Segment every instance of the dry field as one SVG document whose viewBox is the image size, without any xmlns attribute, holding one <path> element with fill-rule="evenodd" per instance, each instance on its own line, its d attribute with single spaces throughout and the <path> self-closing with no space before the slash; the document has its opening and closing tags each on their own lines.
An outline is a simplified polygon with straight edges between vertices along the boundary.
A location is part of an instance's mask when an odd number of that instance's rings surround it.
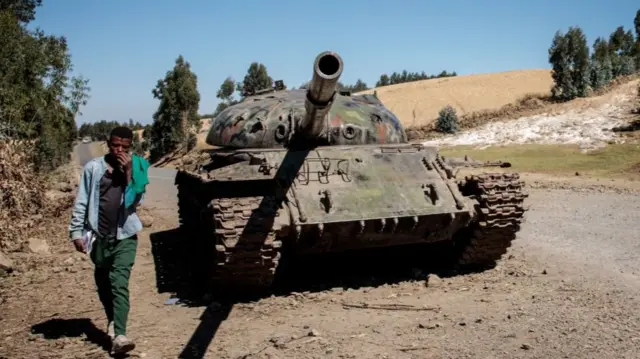
<svg viewBox="0 0 640 359">
<path fill-rule="evenodd" d="M 403 124 L 408 127 L 417 127 L 427 125 L 437 118 L 439 112 L 446 104 L 454 107 L 459 115 L 464 115 L 485 110 L 497 110 L 504 106 L 515 102 L 528 95 L 548 95 L 553 84 L 550 71 L 545 69 L 535 69 L 533 70 L 519 70 L 495 73 L 477 74 L 419 81 L 382 87 L 375 89 L 379 98 L 389 109 L 395 113 Z M 375 90 L 369 90 L 361 93 L 370 94 Z"/>
</svg>

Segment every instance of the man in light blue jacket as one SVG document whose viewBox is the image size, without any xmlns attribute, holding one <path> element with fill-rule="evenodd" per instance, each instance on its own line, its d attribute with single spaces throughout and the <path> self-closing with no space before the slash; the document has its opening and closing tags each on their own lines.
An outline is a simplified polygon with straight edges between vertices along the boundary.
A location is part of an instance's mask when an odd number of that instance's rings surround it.
<svg viewBox="0 0 640 359">
<path fill-rule="evenodd" d="M 70 237 L 78 251 L 89 254 L 95 266 L 94 276 L 100 301 L 104 307 L 108 321 L 107 331 L 112 341 L 112 349 L 114 353 L 124 353 L 135 349 L 135 344 L 125 336 L 129 310 L 129 278 L 135 259 L 137 248 L 137 234 L 143 227 L 136 213 L 136 208 L 142 201 L 145 186 L 148 182 L 146 171 L 149 165 L 144 158 L 131 154 L 133 134 L 128 127 L 118 127 L 113 129 L 107 142 L 109 151 L 106 155 L 91 160 L 84 167 L 81 177 L 69 227 Z"/>
</svg>

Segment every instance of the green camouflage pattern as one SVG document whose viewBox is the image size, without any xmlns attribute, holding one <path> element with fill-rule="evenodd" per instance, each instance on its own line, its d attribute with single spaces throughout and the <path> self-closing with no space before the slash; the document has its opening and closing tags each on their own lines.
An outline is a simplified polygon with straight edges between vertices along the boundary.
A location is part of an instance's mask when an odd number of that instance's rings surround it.
<svg viewBox="0 0 640 359">
<path fill-rule="evenodd" d="M 210 145 L 233 148 L 267 148 L 288 147 L 296 132 L 303 132 L 299 125 L 307 114 L 305 103 L 309 95 L 306 89 L 290 90 L 279 90 L 282 86 L 277 86 L 271 91 L 263 90 L 261 94 L 245 97 L 241 103 L 225 108 L 213 121 L 205 141 Z M 407 142 L 407 135 L 398 118 L 374 95 L 354 95 L 336 92 L 334 96 L 326 117 L 318 120 L 323 122 L 323 131 L 315 139 L 315 145 L 397 144 Z M 318 56 L 317 63 L 322 55 L 339 55 L 325 51 Z M 337 71 L 336 83 L 342 71 L 340 67 Z"/>
<path fill-rule="evenodd" d="M 305 115 L 306 89 L 277 91 L 249 97 L 243 101 L 222 111 L 213 121 L 206 140 L 207 143 L 214 146 L 240 148 L 263 148 L 286 147 L 293 134 L 291 130 Z M 385 144 L 406 143 L 407 139 L 405 131 L 397 117 L 374 95 L 344 95 L 337 93 L 328 115 L 326 130 L 321 137 L 325 145 Z"/>
</svg>

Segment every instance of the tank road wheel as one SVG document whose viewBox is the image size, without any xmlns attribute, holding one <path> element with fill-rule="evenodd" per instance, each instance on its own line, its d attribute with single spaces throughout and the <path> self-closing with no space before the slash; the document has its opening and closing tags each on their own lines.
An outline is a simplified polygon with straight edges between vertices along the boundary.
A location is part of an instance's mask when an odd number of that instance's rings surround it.
<svg viewBox="0 0 640 359">
<path fill-rule="evenodd" d="M 213 273 L 213 285 L 224 293 L 249 294 L 266 290 L 271 286 L 280 257 L 281 241 L 276 239 L 276 232 L 273 227 L 273 220 L 277 212 L 277 208 L 271 200 L 260 197 L 246 197 L 227 199 L 214 199 L 211 204 L 213 212 L 213 217 L 216 242 L 215 249 L 215 267 Z"/>
<path fill-rule="evenodd" d="M 479 217 L 467 227 L 459 231 L 454 237 L 455 267 L 461 270 L 472 270 L 493 268 L 498 260 L 506 253 L 520 228 L 525 210 L 522 203 L 528 194 L 523 192 L 524 182 L 519 179 L 519 173 L 487 173 L 467 177 L 460 185 L 460 189 L 463 195 L 473 197 L 477 202 L 476 209 Z"/>
</svg>

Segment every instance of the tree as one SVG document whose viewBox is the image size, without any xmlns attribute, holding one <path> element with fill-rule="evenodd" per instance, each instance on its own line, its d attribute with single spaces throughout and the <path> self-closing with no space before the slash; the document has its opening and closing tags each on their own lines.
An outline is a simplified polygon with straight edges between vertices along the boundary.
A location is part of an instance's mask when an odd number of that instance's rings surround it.
<svg viewBox="0 0 640 359">
<path fill-rule="evenodd" d="M 630 30 L 625 31 L 623 26 L 619 26 L 613 33 L 611 33 L 609 41 L 610 45 L 609 49 L 613 68 L 613 76 L 616 77 L 628 75 L 635 72 L 636 52 L 637 45 L 632 31 Z"/>
<path fill-rule="evenodd" d="M 253 62 L 249 67 L 247 73 L 242 82 L 237 83 L 237 89 L 241 94 L 243 98 L 249 95 L 254 93 L 259 90 L 272 87 L 273 80 L 268 74 L 266 66 L 262 64 L 257 62 Z"/>
<path fill-rule="evenodd" d="M 80 108 L 88 102 L 89 94 L 88 80 L 80 76 L 69 78 L 68 74 L 73 68 L 65 38 L 45 34 L 41 29 L 30 30 L 25 26 L 35 18 L 35 9 L 41 5 L 41 0 L 0 0 L 0 121 L 9 133 L 4 137 L 35 140 L 36 146 L 36 155 L 34 162 L 38 170 L 44 172 L 55 168 L 68 160 L 77 132 L 75 117 L 80 113 Z"/>
<path fill-rule="evenodd" d="M 597 90 L 608 84 L 613 78 L 613 69 L 611 61 L 611 58 L 608 41 L 601 37 L 599 37 L 594 41 L 593 48 L 593 52 L 591 56 L 590 71 L 590 86 L 595 90 Z"/>
<path fill-rule="evenodd" d="M 634 40 L 634 36 L 631 30 L 625 31 L 623 26 L 619 26 L 610 36 L 609 42 L 611 46 L 610 45 L 610 50 L 616 53 L 621 56 L 631 56 L 632 52 Z"/>
<path fill-rule="evenodd" d="M 42 5 L 42 0 L 0 0 L 0 12 L 8 12 L 14 15 L 16 20 L 25 24 L 29 23 L 35 19 L 35 9 Z"/>
<path fill-rule="evenodd" d="M 179 143 L 183 142 L 183 147 L 186 151 L 194 141 L 196 136 L 192 132 L 199 123 L 199 117 L 197 111 L 199 106 L 200 96 L 197 87 L 197 76 L 191 70 L 190 64 L 184 60 L 183 56 L 179 55 L 172 70 L 168 71 L 163 79 L 159 80 L 152 91 L 153 97 L 160 100 L 159 106 L 153 117 L 154 121 L 150 132 L 151 157 L 152 161 L 167 153 L 176 149 Z"/>
<path fill-rule="evenodd" d="M 389 85 L 390 84 L 390 80 L 388 75 L 386 74 L 382 74 L 380 77 L 379 81 L 376 83 L 376 87 L 380 87 Z"/>
<path fill-rule="evenodd" d="M 216 97 L 224 101 L 228 102 L 232 101 L 233 94 L 235 91 L 235 82 L 232 77 L 228 76 L 224 81 L 220 86 L 220 87 L 216 94 Z"/>
<path fill-rule="evenodd" d="M 551 47 L 549 49 L 549 61 L 552 66 L 552 76 L 554 83 L 552 90 L 552 97 L 563 100 L 570 100 L 576 97 L 584 97 L 588 95 L 590 78 L 589 50 L 584 33 L 579 27 L 570 27 L 567 33 L 563 34 L 561 31 L 557 31 L 553 38 Z"/>
<path fill-rule="evenodd" d="M 369 89 L 366 83 L 360 79 L 358 79 L 354 85 L 346 86 L 345 87 L 345 88 L 353 93 L 364 91 Z"/>
<path fill-rule="evenodd" d="M 237 103 L 238 101 L 233 98 L 233 94 L 236 88 L 235 87 L 236 85 L 232 77 L 228 76 L 223 82 L 220 86 L 219 90 L 217 91 L 216 96 L 222 100 L 217 106 L 216 110 L 214 111 L 213 116 L 216 116 L 226 108 L 232 105 Z"/>
<path fill-rule="evenodd" d="M 599 36 L 594 42 L 593 46 L 593 50 L 592 59 L 602 62 L 606 59 L 609 59 L 611 51 L 609 47 L 609 42 L 605 39 Z"/>
<path fill-rule="evenodd" d="M 590 66 L 590 85 L 594 90 L 598 90 L 608 84 L 613 78 L 612 64 L 609 58 L 605 57 L 603 60 L 599 60 L 595 59 L 591 61 Z"/>
</svg>

